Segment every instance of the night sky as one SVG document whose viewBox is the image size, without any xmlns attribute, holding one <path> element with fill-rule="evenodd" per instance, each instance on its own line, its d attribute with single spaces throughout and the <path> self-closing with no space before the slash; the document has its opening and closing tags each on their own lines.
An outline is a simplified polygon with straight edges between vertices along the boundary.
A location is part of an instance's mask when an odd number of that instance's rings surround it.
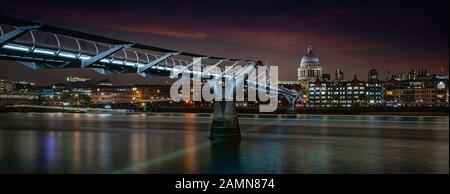
<svg viewBox="0 0 450 194">
<path fill-rule="evenodd" d="M 281 80 L 296 80 L 300 57 L 305 54 L 308 42 L 312 42 L 313 50 L 319 58 L 325 73 L 331 73 L 333 78 L 335 69 L 342 69 L 349 80 L 355 73 L 361 79 L 367 79 L 367 72 L 373 68 L 377 69 L 384 78 L 388 69 L 393 73 L 402 72 L 407 73 L 410 69 L 427 68 L 429 72 L 437 72 L 442 65 L 449 63 L 449 0 L 401 1 L 335 1 L 331 2 L 319 1 L 281 1 L 243 0 L 185 1 L 137 2 L 125 0 L 118 2 L 106 1 L 102 2 L 84 1 L 2 1 L 0 8 L 1 14 L 37 21 L 42 21 L 57 26 L 145 44 L 197 53 L 234 58 L 253 58 L 260 59 L 270 65 L 279 65 Z M 63 82 L 66 76 L 72 75 L 95 78 L 110 78 L 114 84 L 126 84 L 160 82 L 159 78 L 141 78 L 135 74 L 102 76 L 90 70 L 73 69 L 59 70 L 31 70 L 17 63 L 0 61 L 0 77 L 15 80 L 26 80 L 41 83 Z"/>
</svg>

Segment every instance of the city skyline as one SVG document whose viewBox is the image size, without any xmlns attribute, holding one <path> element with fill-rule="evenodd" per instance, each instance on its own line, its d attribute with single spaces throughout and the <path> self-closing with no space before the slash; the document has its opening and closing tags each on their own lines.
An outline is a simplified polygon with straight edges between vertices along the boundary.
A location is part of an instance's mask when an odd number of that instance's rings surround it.
<svg viewBox="0 0 450 194">
<path fill-rule="evenodd" d="M 263 60 L 266 64 L 279 66 L 281 80 L 297 80 L 296 70 L 299 66 L 301 57 L 306 53 L 308 42 L 312 42 L 315 53 L 320 59 L 325 73 L 334 74 L 335 69 L 342 69 L 347 77 L 355 74 L 361 79 L 366 79 L 367 72 L 371 69 L 378 69 L 381 78 L 386 77 L 386 72 L 397 73 L 426 68 L 430 72 L 438 72 L 440 67 L 448 64 L 448 17 L 441 17 L 448 12 L 448 1 L 422 2 L 424 1 L 361 3 L 355 2 L 335 3 L 286 2 L 282 5 L 264 1 L 258 4 L 251 2 L 240 3 L 239 7 L 224 6 L 224 2 L 207 3 L 193 2 L 186 4 L 181 3 L 168 15 L 161 14 L 169 8 L 171 3 L 160 3 L 156 5 L 111 4 L 103 5 L 94 2 L 91 8 L 83 6 L 85 2 L 64 3 L 55 1 L 51 3 L 51 7 L 42 7 L 40 3 L 28 2 L 32 6 L 22 7 L 6 3 L 0 10 L 5 14 L 40 21 L 59 26 L 157 46 L 219 56 L 243 58 L 248 56 Z M 38 83 L 53 83 L 71 75 L 101 79 L 108 78 L 117 84 L 144 84 L 150 82 L 149 78 L 141 78 L 136 75 L 100 75 L 90 70 L 75 69 L 48 71 L 34 71 L 13 62 L 2 62 L 0 77 L 17 80 L 21 78 Z M 157 19 L 143 13 L 146 6 L 152 7 L 152 14 L 158 15 Z M 162 78 L 151 78 L 152 82 L 163 83 L 168 79 Z M 104 14 L 111 11 L 121 11 L 122 14 Z M 37 7 L 36 11 L 25 11 Z M 21 74 L 11 74 L 18 71 Z"/>
<path fill-rule="evenodd" d="M 71 78 L 81 79 L 85 79 L 92 82 L 101 82 L 106 81 L 110 83 L 115 86 L 124 86 L 147 85 L 170 85 L 175 81 L 169 78 L 163 77 L 154 77 L 151 79 L 159 79 L 155 82 L 133 82 L 129 83 L 119 82 L 114 82 L 114 77 L 122 74 L 117 74 L 114 76 L 102 75 L 88 69 L 87 74 L 95 74 L 100 76 L 89 77 L 82 73 L 73 74 L 67 73 L 67 77 L 66 74 L 60 75 L 63 78 L 54 82 L 39 82 L 31 81 L 25 78 L 23 79 L 12 79 L 7 76 L 0 77 L 0 80 L 6 80 L 16 82 L 26 82 L 34 84 L 38 86 L 48 86 L 58 84 L 63 84 L 70 81 L 67 80 Z M 377 80 L 381 81 L 398 80 L 409 80 L 410 74 L 414 72 L 415 73 L 419 73 L 424 72 L 431 76 L 437 75 L 438 76 L 448 76 L 448 72 L 443 74 L 442 75 L 442 71 L 436 72 L 430 72 L 426 69 L 412 69 L 409 71 L 402 72 L 390 73 L 391 77 L 382 77 L 377 69 L 371 69 L 367 71 L 365 76 L 359 77 L 353 74 L 351 75 L 346 74 L 342 69 L 336 69 L 335 73 L 329 72 L 331 73 L 325 72 L 324 74 L 331 76 L 326 80 L 322 80 L 325 78 L 321 77 L 321 81 L 341 80 L 346 81 L 350 81 L 356 78 L 361 81 L 369 81 L 368 77 L 370 76 L 369 73 L 374 70 L 377 72 Z M 293 83 L 301 82 L 296 79 L 292 80 L 279 80 L 279 82 L 284 83 L 288 82 Z M 344 77 L 337 78 L 336 72 L 338 71 L 343 74 Z M 69 69 L 58 69 L 58 71 L 63 71 Z M 308 82 L 313 82 L 316 80 L 312 80 Z M 147 78 L 141 78 L 144 79 L 149 79 Z"/>
<path fill-rule="evenodd" d="M 449 174 L 449 148 L 449 4 L 449 0 L 384 0 L 374 1 L 348 0 L 342 1 L 314 0 L 234 0 L 94 1 L 26 0 L 1 2 L 0 10 L 0 174 L 149 174 L 142 183 L 133 179 L 134 185 L 145 185 L 147 190 L 163 189 L 172 192 L 244 192 L 302 190 L 297 174 Z M 390 189 L 392 185 L 408 188 L 393 181 L 376 186 Z M 109 187 L 96 181 L 88 181 L 88 186 Z M 109 185 L 123 185 L 123 181 L 108 179 Z M 423 186 L 428 191 L 436 186 L 424 186 L 422 179 L 413 185 Z M 307 179 L 320 185 L 329 185 L 320 179 Z M 43 184 L 33 181 L 36 185 L 51 188 L 50 180 Z M 345 180 L 342 185 L 354 182 Z"/>
</svg>

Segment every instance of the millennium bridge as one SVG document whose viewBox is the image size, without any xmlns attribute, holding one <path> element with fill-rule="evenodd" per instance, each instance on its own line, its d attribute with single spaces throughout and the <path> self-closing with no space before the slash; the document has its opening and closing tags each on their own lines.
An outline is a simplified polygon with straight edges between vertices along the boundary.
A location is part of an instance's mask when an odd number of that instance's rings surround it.
<svg viewBox="0 0 450 194">
<path fill-rule="evenodd" d="M 290 104 L 290 110 L 292 111 L 297 101 L 301 99 L 301 94 L 287 89 L 276 84 L 257 83 L 256 79 L 271 79 L 267 72 L 252 76 L 248 76 L 256 66 L 265 66 L 261 60 L 229 58 L 205 55 L 135 43 L 58 27 L 44 23 L 31 21 L 5 16 L 0 16 L 0 60 L 15 61 L 33 69 L 89 68 L 101 74 L 111 74 L 136 73 L 143 77 L 160 76 L 166 76 L 176 79 L 188 73 L 190 80 L 199 77 L 210 77 L 207 82 L 213 92 L 216 87 L 223 87 L 222 83 L 226 79 L 234 84 L 232 89 L 236 90 L 238 83 L 243 83 L 245 88 L 252 88 L 259 91 L 276 91 L 278 95 L 285 98 Z M 234 101 L 223 100 L 214 102 L 214 110 L 211 127 L 211 138 L 228 137 L 241 137 L 240 129 Z M 243 68 L 231 76 L 227 76 L 229 71 L 240 64 Z M 196 59 L 201 59 L 202 66 L 199 71 L 193 68 Z M 220 73 L 215 73 L 214 68 L 220 68 Z"/>
</svg>

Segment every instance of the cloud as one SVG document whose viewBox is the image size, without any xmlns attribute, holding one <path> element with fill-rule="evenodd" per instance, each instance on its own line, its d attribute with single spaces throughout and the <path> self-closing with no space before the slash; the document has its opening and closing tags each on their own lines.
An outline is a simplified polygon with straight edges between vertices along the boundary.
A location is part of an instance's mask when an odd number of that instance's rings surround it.
<svg viewBox="0 0 450 194">
<path fill-rule="evenodd" d="M 207 33 L 188 30 L 182 29 L 177 29 L 169 27 L 164 26 L 150 25 L 146 25 L 146 24 L 138 26 L 122 25 L 116 25 L 112 24 L 114 25 L 106 25 L 105 27 L 116 30 L 127 31 L 131 32 L 146 33 L 168 36 L 179 38 L 190 39 L 194 40 L 205 39 L 211 36 Z"/>
</svg>

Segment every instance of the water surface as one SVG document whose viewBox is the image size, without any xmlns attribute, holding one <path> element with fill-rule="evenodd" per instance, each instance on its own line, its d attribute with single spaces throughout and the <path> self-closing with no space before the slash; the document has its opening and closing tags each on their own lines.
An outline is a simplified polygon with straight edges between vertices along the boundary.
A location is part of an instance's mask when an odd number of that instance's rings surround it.
<svg viewBox="0 0 450 194">
<path fill-rule="evenodd" d="M 240 122 L 243 136 L 240 141 L 226 142 L 209 140 L 210 114 L 93 114 L 43 113 L 0 113 L 0 173 L 449 173 L 449 139 L 448 117 L 404 116 L 375 116 L 355 115 L 343 116 L 321 115 L 298 115 L 294 116 L 272 115 L 241 115 Z"/>
</svg>

